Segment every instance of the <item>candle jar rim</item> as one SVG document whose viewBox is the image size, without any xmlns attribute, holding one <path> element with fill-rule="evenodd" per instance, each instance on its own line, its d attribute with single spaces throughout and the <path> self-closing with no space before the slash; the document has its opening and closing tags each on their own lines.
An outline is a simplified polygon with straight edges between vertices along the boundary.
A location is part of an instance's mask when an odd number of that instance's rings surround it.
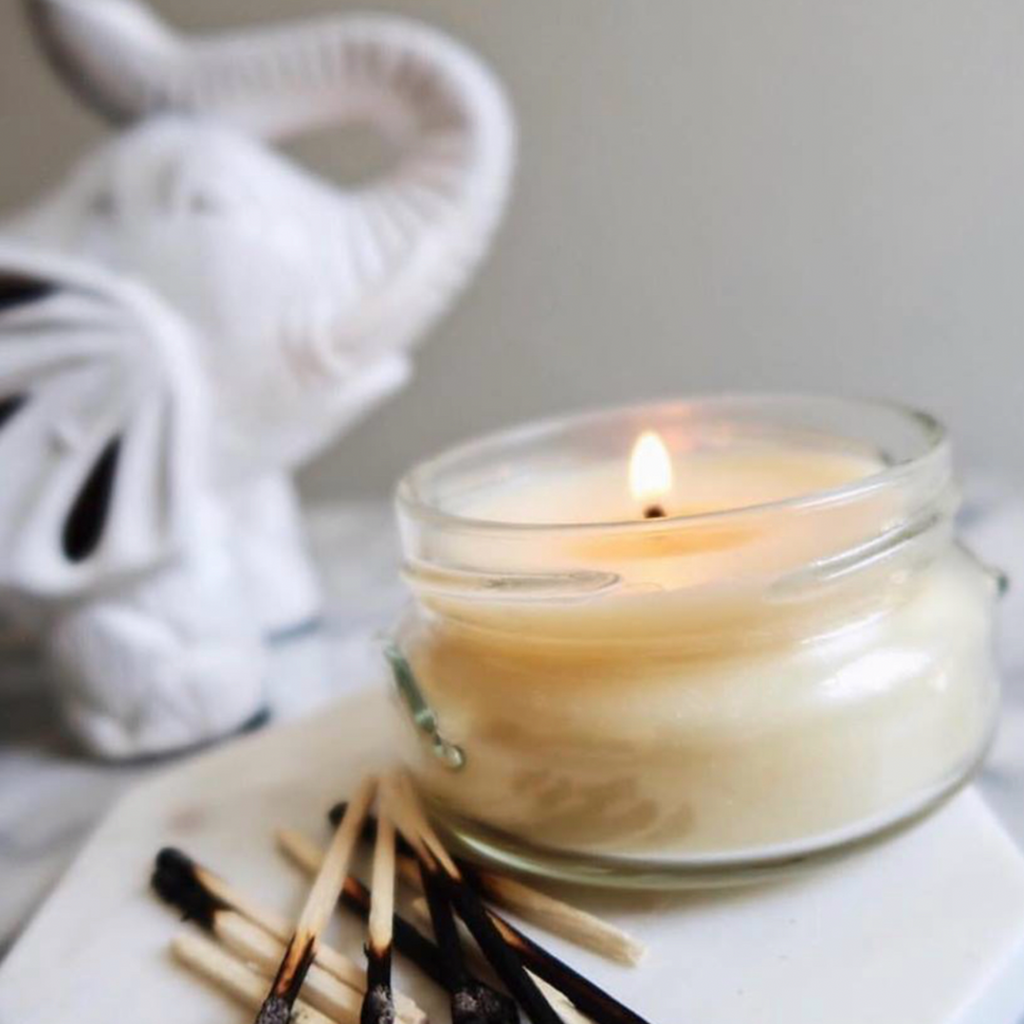
<svg viewBox="0 0 1024 1024">
<path fill-rule="evenodd" d="M 600 532 L 654 533 L 672 529 L 724 525 L 746 516 L 785 511 L 809 512 L 858 500 L 889 487 L 912 485 L 915 478 L 932 479 L 937 492 L 949 485 L 952 472 L 947 428 L 932 414 L 893 400 L 843 397 L 812 393 L 758 392 L 692 396 L 589 409 L 518 423 L 452 446 L 412 467 L 398 482 L 394 496 L 399 514 L 427 526 L 483 534 L 582 534 Z M 879 469 L 839 485 L 781 498 L 698 512 L 687 512 L 651 519 L 636 517 L 627 519 L 522 521 L 475 517 L 444 508 L 442 501 L 428 496 L 431 484 L 447 474 L 454 475 L 476 462 L 496 461 L 512 448 L 566 437 L 571 431 L 606 422 L 634 420 L 637 436 L 647 423 L 672 415 L 716 412 L 723 419 L 736 415 L 752 417 L 759 410 L 762 423 L 772 423 L 772 413 L 845 414 L 862 422 L 883 416 L 914 435 L 915 450 L 898 458 L 886 457 Z M 870 441 L 868 429 L 831 432 L 834 437 L 856 442 Z"/>
</svg>

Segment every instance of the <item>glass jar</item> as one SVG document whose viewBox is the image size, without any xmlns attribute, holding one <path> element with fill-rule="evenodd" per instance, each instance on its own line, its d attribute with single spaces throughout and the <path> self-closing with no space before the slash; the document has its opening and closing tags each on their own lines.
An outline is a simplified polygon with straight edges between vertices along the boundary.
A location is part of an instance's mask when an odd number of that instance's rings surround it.
<svg viewBox="0 0 1024 1024">
<path fill-rule="evenodd" d="M 883 403 L 783 396 L 696 399 L 589 414 L 520 427 L 459 447 L 410 471 L 397 488 L 404 572 L 415 599 L 387 645 L 406 733 L 405 761 L 440 823 L 470 852 L 524 870 L 591 883 L 642 886 L 702 885 L 754 878 L 882 833 L 931 809 L 969 777 L 985 751 L 997 715 L 998 687 L 992 648 L 993 605 L 999 582 L 956 541 L 952 522 L 958 502 L 945 432 L 930 416 Z M 629 451 L 640 432 L 656 430 L 671 453 L 675 479 L 654 519 L 631 507 L 625 480 Z"/>
</svg>

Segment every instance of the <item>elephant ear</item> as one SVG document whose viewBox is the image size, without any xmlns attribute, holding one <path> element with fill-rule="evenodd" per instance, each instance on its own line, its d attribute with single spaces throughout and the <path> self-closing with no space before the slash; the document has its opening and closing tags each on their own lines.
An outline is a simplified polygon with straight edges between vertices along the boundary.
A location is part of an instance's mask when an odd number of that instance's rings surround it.
<svg viewBox="0 0 1024 1024">
<path fill-rule="evenodd" d="M 176 552 L 195 517 L 203 479 L 202 446 L 196 443 L 203 404 L 188 328 L 154 296 L 113 276 L 78 264 L 0 245 L 0 588 L 44 596 L 69 596 L 151 567 Z"/>
</svg>

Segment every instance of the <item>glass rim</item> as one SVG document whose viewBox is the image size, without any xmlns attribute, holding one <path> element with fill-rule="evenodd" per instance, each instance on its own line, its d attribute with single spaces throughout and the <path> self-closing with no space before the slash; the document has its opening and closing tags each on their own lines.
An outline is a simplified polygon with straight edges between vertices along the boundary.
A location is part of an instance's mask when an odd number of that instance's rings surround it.
<svg viewBox="0 0 1024 1024">
<path fill-rule="evenodd" d="M 895 400 L 841 396 L 814 392 L 725 392 L 660 399 L 585 409 L 516 423 L 451 446 L 411 467 L 398 481 L 394 494 L 397 511 L 426 525 L 482 533 L 546 534 L 573 534 L 605 532 L 657 533 L 668 529 L 720 525 L 746 515 L 812 511 L 849 502 L 899 484 L 948 457 L 949 433 L 940 419 L 923 410 Z M 467 516 L 445 509 L 422 496 L 423 481 L 493 448 L 496 455 L 504 447 L 562 433 L 567 429 L 610 418 L 663 412 L 683 406 L 708 409 L 718 405 L 798 405 L 806 403 L 827 403 L 853 411 L 893 414 L 918 431 L 922 447 L 917 454 L 835 487 L 816 490 L 784 498 L 695 513 L 682 513 L 651 519 L 640 518 L 587 521 L 519 521 Z M 857 441 L 857 436 L 836 434 Z"/>
</svg>

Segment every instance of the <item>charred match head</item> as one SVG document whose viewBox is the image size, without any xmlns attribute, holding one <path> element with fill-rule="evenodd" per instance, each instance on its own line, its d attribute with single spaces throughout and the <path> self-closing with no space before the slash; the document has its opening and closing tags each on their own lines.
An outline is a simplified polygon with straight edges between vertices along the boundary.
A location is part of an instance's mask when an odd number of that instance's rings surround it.
<svg viewBox="0 0 1024 1024">
<path fill-rule="evenodd" d="M 421 874 L 437 942 L 446 974 L 446 984 L 452 995 L 450 1007 L 452 1024 L 517 1024 L 519 1016 L 515 1001 L 471 976 L 465 968 L 463 953 L 448 894 L 440 878 L 421 862 Z"/>
<path fill-rule="evenodd" d="M 375 797 L 378 782 L 374 776 L 367 776 L 361 782 L 321 862 L 279 966 L 267 998 L 255 1024 L 278 1024 L 278 1016 L 284 1007 L 284 1016 L 280 1018 L 281 1024 L 286 1023 L 315 957 L 320 937 L 343 890 L 348 871 L 348 864 L 359 837 L 363 821 Z"/>
<path fill-rule="evenodd" d="M 519 1016 L 515 1002 L 509 997 L 482 983 L 471 981 L 453 995 L 451 1008 L 453 1024 L 518 1024 Z"/>
<path fill-rule="evenodd" d="M 192 920 L 208 931 L 213 928 L 215 915 L 220 911 L 229 909 L 226 903 L 209 890 L 203 879 L 202 870 L 188 856 L 178 849 L 167 847 L 159 851 L 151 878 L 151 885 L 161 899 L 180 910 L 185 920 Z"/>
<path fill-rule="evenodd" d="M 389 985 L 375 985 L 368 989 L 365 995 L 360 1014 L 360 1024 L 394 1024 L 396 1016 L 393 994 Z"/>
<path fill-rule="evenodd" d="M 289 1024 L 293 1007 L 283 997 L 272 995 L 265 1000 L 256 1018 L 255 1024 Z"/>
</svg>

